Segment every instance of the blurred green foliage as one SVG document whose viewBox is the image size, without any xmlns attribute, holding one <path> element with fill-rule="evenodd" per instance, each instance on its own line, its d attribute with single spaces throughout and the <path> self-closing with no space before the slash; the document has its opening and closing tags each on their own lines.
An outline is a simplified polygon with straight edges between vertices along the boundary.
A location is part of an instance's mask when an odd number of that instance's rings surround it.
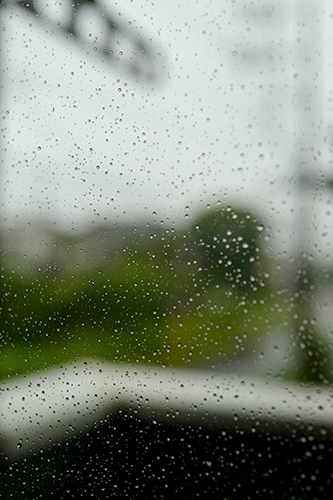
<svg viewBox="0 0 333 500">
<path fill-rule="evenodd" d="M 127 230 L 121 237 L 114 232 L 99 231 L 104 239 L 96 258 L 80 259 L 72 251 L 82 243 L 69 238 L 60 238 L 65 244 L 63 255 L 52 260 L 58 264 L 39 266 L 19 262 L 7 255 L 2 258 L 0 335 L 2 348 L 0 372 L 3 377 L 41 369 L 81 357 L 98 357 L 112 361 L 197 367 L 225 366 L 237 358 L 250 353 L 271 333 L 280 332 L 282 336 L 293 323 L 293 304 L 287 291 L 266 278 L 261 259 L 263 252 L 263 227 L 256 217 L 249 212 L 224 208 L 197 218 L 189 231 L 165 230 L 154 228 L 145 235 L 136 229 Z"/>
<path fill-rule="evenodd" d="M 259 218 L 248 210 L 228 206 L 220 209 L 210 210 L 198 218 L 193 225 L 192 232 L 193 241 L 203 259 L 205 268 L 219 280 L 234 284 L 239 287 L 251 287 L 256 281 L 256 265 L 259 260 L 262 249 L 262 243 L 261 238 L 264 227 Z"/>
</svg>

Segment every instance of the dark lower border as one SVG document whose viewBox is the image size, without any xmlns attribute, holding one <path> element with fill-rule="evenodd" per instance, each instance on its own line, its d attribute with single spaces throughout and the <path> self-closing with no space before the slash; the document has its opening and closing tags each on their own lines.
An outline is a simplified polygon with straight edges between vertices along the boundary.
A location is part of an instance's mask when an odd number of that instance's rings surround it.
<svg viewBox="0 0 333 500">
<path fill-rule="evenodd" d="M 233 499 L 271 499 L 324 500 L 333 498 L 333 444 L 331 440 L 320 441 L 312 436 L 285 437 L 274 435 L 265 435 L 237 430 L 220 432 L 188 427 L 171 427 L 152 422 L 145 423 L 127 415 L 101 425 L 92 432 L 68 441 L 60 446 L 8 466 L 1 464 L 1 499 L 22 498 L 29 500 L 56 498 L 63 499 L 93 498 L 98 500 L 111 498 L 180 499 L 204 498 Z"/>
</svg>

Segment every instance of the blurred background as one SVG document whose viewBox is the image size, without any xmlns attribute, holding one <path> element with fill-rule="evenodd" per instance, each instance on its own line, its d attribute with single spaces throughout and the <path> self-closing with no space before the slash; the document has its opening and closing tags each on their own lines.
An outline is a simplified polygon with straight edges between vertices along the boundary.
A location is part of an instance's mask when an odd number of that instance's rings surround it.
<svg viewBox="0 0 333 500">
<path fill-rule="evenodd" d="M 332 289 L 332 94 L 329 77 L 332 65 L 332 8 L 328 1 L 230 2 L 213 1 L 207 4 L 180 5 L 176 2 L 120 2 L 83 0 L 74 2 L 2 3 L 1 150 L 1 373 L 3 377 L 39 370 L 85 356 L 114 361 L 223 370 L 264 375 L 282 379 L 330 384 L 333 378 Z"/>
</svg>

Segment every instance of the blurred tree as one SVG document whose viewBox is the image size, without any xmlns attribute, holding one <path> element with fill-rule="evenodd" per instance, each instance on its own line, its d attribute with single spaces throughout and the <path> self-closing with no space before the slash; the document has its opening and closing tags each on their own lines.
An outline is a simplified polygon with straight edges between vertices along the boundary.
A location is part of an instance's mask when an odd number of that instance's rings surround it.
<svg viewBox="0 0 333 500">
<path fill-rule="evenodd" d="M 233 283 L 237 286 L 249 286 L 256 281 L 256 264 L 260 257 L 261 245 L 261 234 L 264 228 L 258 217 L 248 210 L 228 206 L 220 209 L 211 210 L 207 213 L 200 216 L 193 224 L 192 231 L 193 243 L 198 248 L 198 252 L 203 260 L 204 269 L 215 276 L 219 281 Z"/>
</svg>

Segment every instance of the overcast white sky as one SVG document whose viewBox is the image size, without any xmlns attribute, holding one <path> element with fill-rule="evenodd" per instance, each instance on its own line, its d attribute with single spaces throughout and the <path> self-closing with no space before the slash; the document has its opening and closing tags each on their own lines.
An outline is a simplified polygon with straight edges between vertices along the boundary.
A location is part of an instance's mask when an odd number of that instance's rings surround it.
<svg viewBox="0 0 333 500">
<path fill-rule="evenodd" d="M 308 159 L 318 153 L 303 155 L 310 171 L 327 174 L 332 170 L 330 147 L 333 121 L 329 73 L 332 73 L 330 54 L 332 25 L 330 2 L 274 2 L 274 8 L 264 2 L 238 2 L 215 0 L 208 2 L 146 1 L 109 1 L 105 3 L 129 31 L 133 30 L 148 40 L 156 55 L 159 79 L 137 81 L 120 68 L 102 62 L 88 44 L 80 46 L 58 33 L 57 25 L 46 24 L 16 7 L 2 9 L 2 26 L 6 28 L 2 33 L 2 112 L 3 116 L 1 181 L 2 185 L 3 217 L 7 226 L 37 221 L 57 224 L 63 228 L 82 231 L 101 221 L 110 224 L 126 219 L 136 222 L 154 219 L 179 224 L 188 212 L 192 217 L 208 204 L 238 202 L 259 208 L 268 222 L 274 221 L 280 243 L 289 239 L 295 219 L 291 209 L 297 208 L 296 158 L 302 141 L 320 151 L 318 159 Z M 330 216 L 324 216 L 330 196 L 320 191 L 321 202 L 312 201 L 310 215 L 316 213 L 321 221 L 320 231 L 332 225 Z M 94 27 L 92 13 L 80 13 L 80 32 L 99 43 L 104 34 Z M 58 1 L 50 2 L 55 7 L 45 11 L 50 21 L 66 23 L 66 14 Z M 305 23 L 300 17 L 308 4 L 312 10 Z M 307 116 L 302 110 L 307 99 L 311 108 Z M 117 50 L 130 51 L 124 42 Z M 302 66 L 302 59 L 311 59 L 306 68 Z M 313 81 L 319 90 L 313 93 Z M 314 194 L 307 192 L 307 202 Z M 303 97 L 299 97 L 300 81 Z"/>
</svg>

